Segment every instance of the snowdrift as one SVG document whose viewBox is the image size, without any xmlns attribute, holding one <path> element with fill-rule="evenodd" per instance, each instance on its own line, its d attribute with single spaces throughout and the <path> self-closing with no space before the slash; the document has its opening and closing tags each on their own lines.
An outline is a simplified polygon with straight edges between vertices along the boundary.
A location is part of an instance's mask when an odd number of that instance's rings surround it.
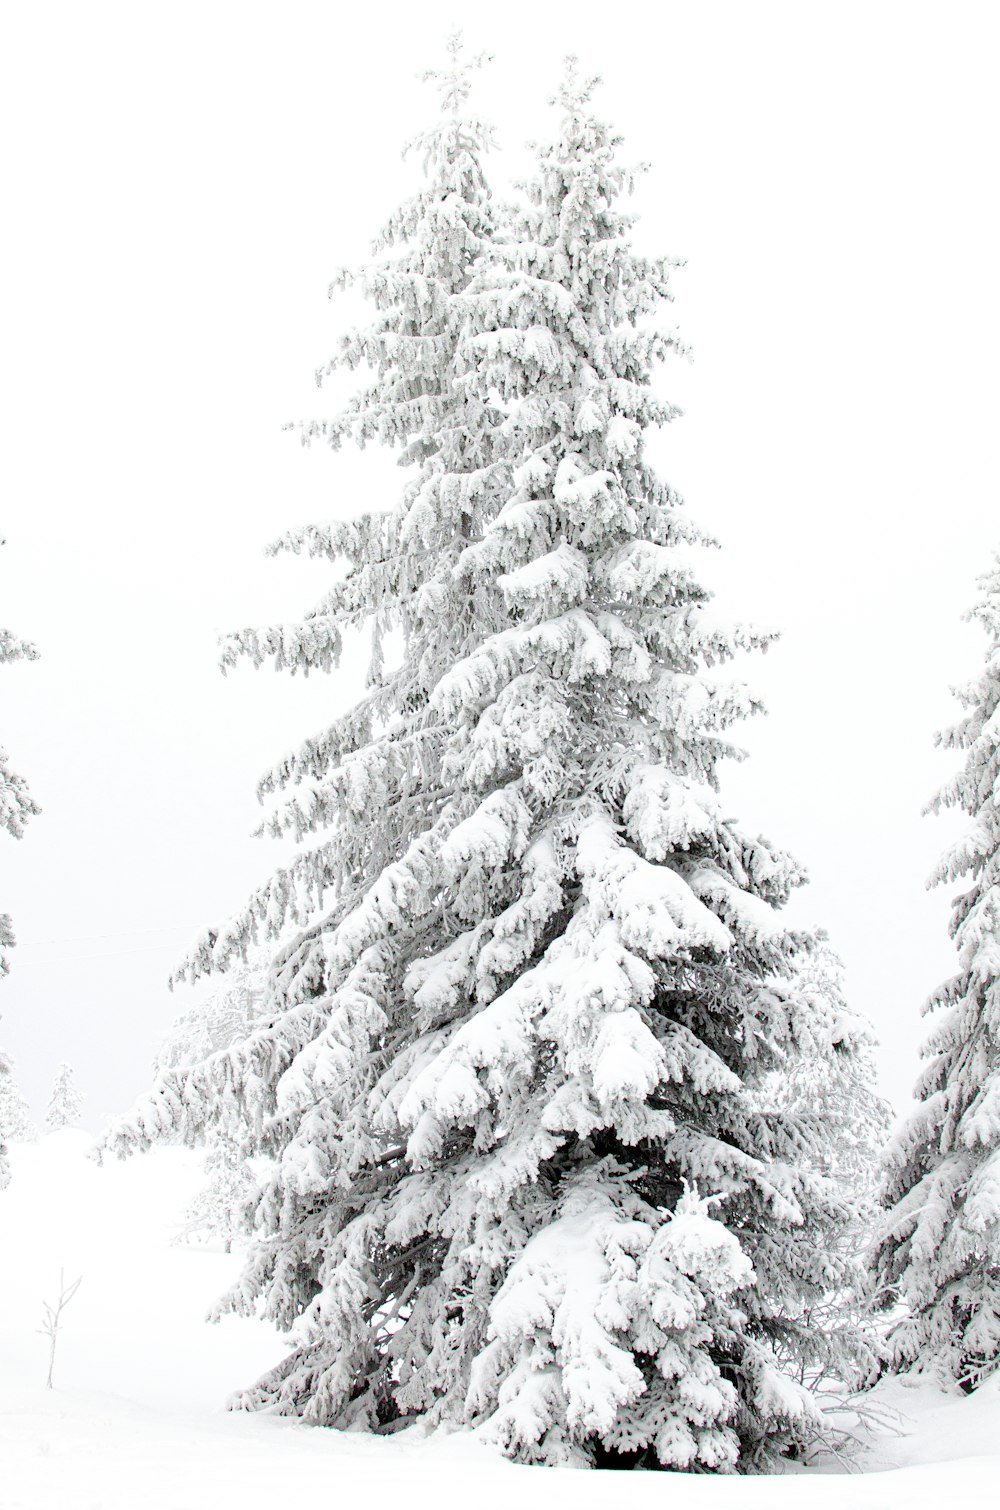
<svg viewBox="0 0 1000 1510">
<path fill-rule="evenodd" d="M 662 1505 L 666 1487 L 674 1510 L 789 1510 L 808 1498 L 812 1510 L 937 1510 L 946 1499 L 989 1499 L 1000 1479 L 1000 1379 L 967 1398 L 946 1395 L 924 1381 L 888 1380 L 873 1395 L 882 1406 L 900 1413 L 899 1435 L 873 1433 L 848 1477 L 843 1465 L 758 1479 L 684 1475 L 630 1474 L 627 1485 L 608 1485 L 608 1473 L 515 1467 L 472 1438 L 404 1432 L 388 1439 L 337 1433 L 270 1416 L 226 1412 L 225 1397 L 283 1356 L 285 1342 L 268 1325 L 230 1319 L 211 1327 L 201 1318 L 236 1272 L 240 1259 L 213 1246 L 173 1244 L 201 1178 L 199 1156 L 173 1147 L 102 1169 L 88 1159 L 89 1136 L 69 1129 L 12 1150 L 13 1182 L 0 1196 L 0 1505 L 3 1510 L 260 1510 L 287 1503 L 348 1505 L 362 1500 L 413 1506 L 516 1503 L 521 1509 L 572 1503 L 574 1510 L 602 1510 L 625 1494 L 634 1507 Z M 83 1284 L 63 1316 L 52 1391 L 44 1390 L 48 1343 L 39 1333 L 43 1303 L 58 1293 L 60 1273 Z"/>
</svg>

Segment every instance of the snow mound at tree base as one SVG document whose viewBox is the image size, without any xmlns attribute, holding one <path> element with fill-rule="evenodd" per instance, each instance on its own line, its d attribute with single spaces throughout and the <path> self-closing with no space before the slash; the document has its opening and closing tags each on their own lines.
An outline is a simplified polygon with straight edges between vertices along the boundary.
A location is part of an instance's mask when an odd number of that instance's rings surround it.
<svg viewBox="0 0 1000 1510">
<path fill-rule="evenodd" d="M 885 1379 L 860 1401 L 863 1408 L 875 1409 L 896 1420 L 896 1434 L 874 1431 L 854 1461 L 865 1474 L 914 1467 L 957 1464 L 965 1460 L 976 1460 L 984 1466 L 991 1462 L 996 1473 L 1000 1450 L 1000 1373 L 967 1396 L 956 1389 L 947 1391 L 925 1376 L 907 1375 Z"/>
<path fill-rule="evenodd" d="M 171 1245 L 201 1180 L 198 1155 L 173 1147 L 100 1169 L 86 1158 L 90 1139 L 66 1129 L 12 1152 L 13 1181 L 0 1195 L 0 1504 L 4 1510 L 273 1510 L 279 1504 L 399 1503 L 415 1509 L 468 1504 L 603 1510 L 624 1494 L 636 1509 L 663 1505 L 664 1479 L 658 1474 L 631 1473 L 627 1485 L 609 1488 L 608 1473 L 516 1467 L 469 1435 L 425 1434 L 415 1429 L 386 1438 L 326 1431 L 274 1416 L 230 1414 L 224 1408 L 225 1396 L 282 1357 L 286 1342 L 263 1324 L 229 1321 L 216 1328 L 201 1321 L 212 1300 L 238 1270 L 239 1258 L 212 1247 Z M 796 1510 L 807 1484 L 810 1510 L 939 1510 L 945 1499 L 988 1504 L 1000 1476 L 1000 1379 L 969 1397 L 947 1395 L 923 1380 L 886 1380 L 870 1398 L 901 1416 L 900 1435 L 872 1433 L 858 1461 L 867 1470 L 844 1481 L 842 1467 L 765 1479 L 672 1475 L 668 1491 L 675 1510 Z M 64 1313 L 52 1391 L 43 1390 L 47 1342 L 38 1333 L 44 1300 L 54 1299 L 61 1266 L 68 1281 L 82 1275 L 81 1289 Z"/>
<path fill-rule="evenodd" d="M 604 1510 L 624 1495 L 636 1510 L 663 1506 L 665 1489 L 675 1510 L 798 1510 L 805 1488 L 800 1473 L 771 1479 L 672 1474 L 668 1486 L 658 1473 L 629 1473 L 627 1485 L 608 1485 L 609 1472 L 516 1467 L 468 1437 L 404 1433 L 388 1439 L 329 1431 L 271 1417 L 208 1412 L 165 1415 L 119 1397 L 8 1388 L 0 1391 L 0 1443 L 3 1510 L 214 1510 L 272 1510 L 277 1504 L 399 1504 L 413 1507 L 517 1504 L 522 1510 L 571 1504 L 574 1510 Z M 850 1476 L 808 1474 L 810 1510 L 937 1510 L 946 1502 L 989 1503 L 1000 1473 L 1000 1454 Z M 961 1425 L 965 1412 L 941 1398 L 926 1412 L 942 1430 L 949 1414 Z"/>
</svg>

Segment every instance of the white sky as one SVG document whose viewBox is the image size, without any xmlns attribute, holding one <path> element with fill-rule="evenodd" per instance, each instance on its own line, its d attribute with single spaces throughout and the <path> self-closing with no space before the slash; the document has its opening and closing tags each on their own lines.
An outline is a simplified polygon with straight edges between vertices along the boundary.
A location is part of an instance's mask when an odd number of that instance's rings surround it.
<svg viewBox="0 0 1000 1510">
<path fill-rule="evenodd" d="M 456 8 L 282 3 L 34 4 L 5 8 L 0 83 L 2 458 L 0 620 L 39 644 L 43 660 L 2 669 L 0 737 L 45 809 L 19 845 L 3 842 L 0 896 L 20 939 L 0 995 L 0 1041 L 16 1055 L 25 1091 L 42 1104 L 59 1057 L 77 1065 L 93 1123 L 144 1088 L 156 1039 L 192 998 L 163 984 L 196 932 L 228 915 L 281 858 L 278 845 L 251 839 L 258 773 L 347 701 L 358 667 L 332 682 L 215 671 L 218 632 L 299 615 L 323 590 L 322 565 L 261 555 L 264 543 L 296 524 L 392 500 L 400 479 L 384 458 L 301 450 L 281 423 L 331 409 L 312 381 L 345 317 L 324 295 L 334 269 L 356 259 L 418 171 L 398 151 L 434 107 L 415 70 L 436 63 Z M 604 74 L 603 106 L 626 135 L 626 153 L 652 164 L 637 196 L 643 244 L 688 258 L 675 280 L 675 317 L 696 359 L 664 370 L 661 389 L 687 411 L 657 447 L 664 473 L 725 548 L 705 566 L 724 610 L 781 627 L 782 643 L 746 669 L 772 711 L 745 732 L 752 759 L 727 774 L 728 808 L 805 861 L 813 879 L 795 912 L 825 925 L 848 963 L 853 1002 L 877 1022 L 887 1094 L 901 1107 L 914 1078 L 922 999 L 953 966 L 945 892 L 926 895 L 923 881 L 951 829 L 919 810 L 955 762 L 932 747 L 933 731 L 957 711 L 946 689 L 978 671 L 982 641 L 960 618 L 999 538 L 995 480 L 1000 294 L 996 183 L 1000 11 L 990 3 L 663 3 L 615 7 L 510 2 L 463 15 L 467 41 L 496 55 L 480 99 L 500 128 L 496 184 L 524 165 L 523 140 L 542 133 L 564 52 Z"/>
</svg>

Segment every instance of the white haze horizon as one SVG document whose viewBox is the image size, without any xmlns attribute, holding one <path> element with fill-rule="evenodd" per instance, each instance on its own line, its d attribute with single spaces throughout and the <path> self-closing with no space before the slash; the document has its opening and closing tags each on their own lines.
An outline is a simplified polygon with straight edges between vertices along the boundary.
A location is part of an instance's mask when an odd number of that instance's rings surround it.
<svg viewBox="0 0 1000 1510">
<path fill-rule="evenodd" d="M 438 65 L 455 8 L 432 3 L 397 18 L 375 9 L 342 20 L 329 4 L 41 5 L 8 13 L 0 101 L 8 152 L 1 170 L 9 230 L 2 252 L 4 499 L 0 509 L 0 622 L 39 645 L 40 661 L 2 667 L 0 739 L 44 810 L 19 844 L 4 842 L 1 901 L 19 940 L 0 991 L 0 1039 L 38 1111 L 60 1058 L 75 1064 L 93 1127 L 145 1089 L 156 1042 L 194 997 L 164 984 L 198 932 L 231 914 L 284 853 L 272 840 L 252 840 L 260 772 L 351 700 L 362 666 L 320 680 L 216 669 L 219 633 L 296 616 L 323 592 L 324 564 L 262 554 L 266 543 L 297 524 L 393 502 L 403 479 L 389 455 L 302 450 L 282 422 L 328 414 L 334 405 L 311 381 L 353 310 L 324 296 L 337 267 L 364 259 L 371 237 L 420 172 L 399 150 L 436 109 L 415 71 Z M 489 170 L 501 193 L 528 162 L 523 140 L 549 130 L 547 103 L 567 50 L 604 77 L 599 106 L 624 134 L 623 159 L 650 163 L 634 195 L 641 245 L 680 256 L 672 315 L 696 360 L 665 366 L 657 387 L 686 411 L 655 443 L 659 468 L 722 547 L 703 563 L 719 613 L 779 628 L 780 644 L 739 666 L 770 709 L 742 731 L 750 759 L 722 771 L 725 808 L 798 856 L 812 880 L 793 901 L 796 917 L 824 926 L 847 965 L 850 1003 L 876 1024 L 883 1092 L 903 1111 L 917 1069 L 923 999 L 954 967 L 946 887 L 928 894 L 923 882 L 956 825 L 920 811 L 958 762 L 932 740 L 960 711 L 948 691 L 982 666 L 983 636 L 961 619 L 1000 539 L 994 460 L 1000 308 L 994 150 L 1000 119 L 995 87 L 1000 18 L 988 5 L 669 4 L 626 12 L 613 28 L 596 8 L 515 4 L 464 27 L 468 46 L 494 53 L 479 99 L 502 143 Z"/>
</svg>

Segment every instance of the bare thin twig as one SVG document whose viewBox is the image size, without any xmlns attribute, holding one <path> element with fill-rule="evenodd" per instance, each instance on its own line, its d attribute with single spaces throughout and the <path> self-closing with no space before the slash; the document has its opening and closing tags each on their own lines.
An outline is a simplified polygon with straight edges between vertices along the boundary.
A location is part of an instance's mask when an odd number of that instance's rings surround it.
<svg viewBox="0 0 1000 1510">
<path fill-rule="evenodd" d="M 53 1372 L 57 1340 L 63 1310 L 75 1295 L 82 1281 L 81 1275 L 67 1287 L 64 1276 L 64 1270 L 61 1268 L 59 1279 L 59 1296 L 55 1306 L 43 1301 L 44 1319 L 40 1332 L 49 1337 L 50 1343 L 48 1373 L 45 1387 L 49 1389 L 53 1388 Z"/>
</svg>

